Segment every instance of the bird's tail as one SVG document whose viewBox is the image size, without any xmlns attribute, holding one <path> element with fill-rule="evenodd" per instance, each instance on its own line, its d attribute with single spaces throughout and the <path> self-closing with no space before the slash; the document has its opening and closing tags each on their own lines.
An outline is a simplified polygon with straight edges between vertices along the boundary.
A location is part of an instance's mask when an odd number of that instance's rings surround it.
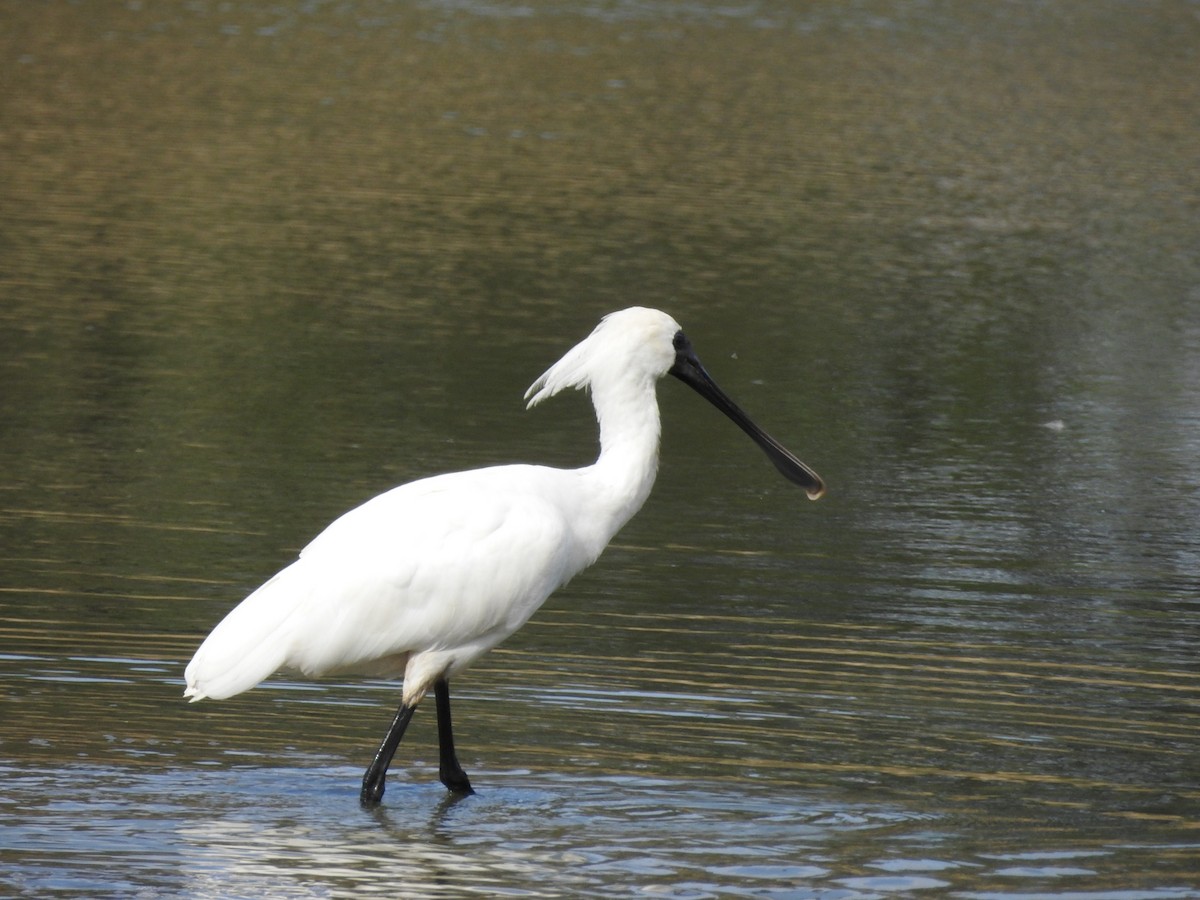
<svg viewBox="0 0 1200 900">
<path fill-rule="evenodd" d="M 183 695 L 193 703 L 206 698 L 225 699 L 254 687 L 283 666 L 287 658 L 289 618 L 296 605 L 296 593 L 286 589 L 287 568 L 263 585 L 229 613 L 206 638 L 185 670 L 186 688 Z"/>
</svg>

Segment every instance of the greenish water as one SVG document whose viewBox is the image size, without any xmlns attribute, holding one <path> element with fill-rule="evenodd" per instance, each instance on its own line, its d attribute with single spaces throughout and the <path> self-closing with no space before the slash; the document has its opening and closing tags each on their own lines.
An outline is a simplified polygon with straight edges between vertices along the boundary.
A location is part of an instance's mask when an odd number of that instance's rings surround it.
<svg viewBox="0 0 1200 900">
<path fill-rule="evenodd" d="M 0 828 L 0 894 L 24 897 L 280 897 L 530 895 L 1064 898 L 1200 898 L 1200 404 L 1199 20 L 1191 2 L 850 3 L 38 2 L 0 1 Z M 395 685 L 372 681 L 274 682 L 228 702 L 183 703 L 181 670 L 208 628 L 340 512 L 397 483 L 436 472 L 516 460 L 578 466 L 595 453 L 594 422 L 582 395 L 523 412 L 523 389 L 607 311 L 634 304 L 662 307 L 682 322 L 712 373 L 749 412 L 830 482 L 828 498 L 809 504 L 720 416 L 672 380 L 661 387 L 665 440 L 656 492 L 604 557 L 455 684 L 459 754 L 479 793 L 453 804 L 437 782 L 433 711 L 421 709 L 400 751 L 383 808 L 360 810 L 357 784 L 399 698 Z"/>
</svg>

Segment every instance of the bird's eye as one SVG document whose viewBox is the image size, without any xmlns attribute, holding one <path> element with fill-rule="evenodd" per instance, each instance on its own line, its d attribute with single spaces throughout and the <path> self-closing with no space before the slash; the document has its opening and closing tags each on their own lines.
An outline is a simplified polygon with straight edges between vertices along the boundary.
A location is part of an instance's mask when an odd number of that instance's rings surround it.
<svg viewBox="0 0 1200 900">
<path fill-rule="evenodd" d="M 677 352 L 687 346 L 688 341 L 682 330 L 680 330 L 674 335 L 673 342 L 673 347 Z"/>
</svg>

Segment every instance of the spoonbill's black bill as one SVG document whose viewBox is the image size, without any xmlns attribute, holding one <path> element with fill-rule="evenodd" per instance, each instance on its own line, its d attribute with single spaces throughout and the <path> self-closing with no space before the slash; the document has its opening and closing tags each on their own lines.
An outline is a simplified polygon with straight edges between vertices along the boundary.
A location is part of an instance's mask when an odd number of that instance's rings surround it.
<svg viewBox="0 0 1200 900">
<path fill-rule="evenodd" d="M 810 499 L 817 500 L 823 495 L 826 488 L 821 478 L 809 467 L 753 422 L 715 382 L 701 364 L 686 336 L 680 331 L 676 335 L 673 342 L 676 350 L 676 362 L 668 372 L 691 386 L 730 418 L 760 446 L 779 471 L 787 478 L 805 489 Z"/>
<path fill-rule="evenodd" d="M 614 535 L 644 503 L 656 475 L 660 430 L 656 383 L 668 372 L 692 386 L 726 414 L 760 446 L 781 473 L 817 500 L 826 488 L 813 471 L 750 420 L 705 371 L 676 321 L 660 311 L 634 307 L 606 316 L 593 332 L 534 382 L 525 395 L 530 406 L 567 388 L 590 388 L 600 430 L 600 452 L 595 464 L 574 471 L 534 465 L 509 465 L 434 476 L 389 490 L 336 519 L 301 552 L 300 556 L 235 607 L 211 632 L 186 668 L 186 698 L 228 698 L 251 688 L 282 668 L 310 676 L 349 671 L 404 679 L 400 707 L 362 781 L 361 802 L 375 805 L 383 796 L 387 769 L 419 701 L 434 690 L 440 750 L 439 779 L 453 793 L 473 792 L 456 755 L 451 725 L 449 679 L 522 626 L 551 593 L 596 560 Z"/>
</svg>

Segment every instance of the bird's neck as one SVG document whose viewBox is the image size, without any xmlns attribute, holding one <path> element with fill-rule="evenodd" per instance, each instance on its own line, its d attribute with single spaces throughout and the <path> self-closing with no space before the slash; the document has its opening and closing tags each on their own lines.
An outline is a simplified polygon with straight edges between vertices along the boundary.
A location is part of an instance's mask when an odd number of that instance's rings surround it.
<svg viewBox="0 0 1200 900">
<path fill-rule="evenodd" d="M 629 384 L 593 386 L 593 399 L 600 430 L 600 455 L 589 474 L 607 499 L 612 518 L 611 530 L 614 534 L 644 503 L 656 478 L 661 427 L 654 382 L 643 384 Z"/>
</svg>

